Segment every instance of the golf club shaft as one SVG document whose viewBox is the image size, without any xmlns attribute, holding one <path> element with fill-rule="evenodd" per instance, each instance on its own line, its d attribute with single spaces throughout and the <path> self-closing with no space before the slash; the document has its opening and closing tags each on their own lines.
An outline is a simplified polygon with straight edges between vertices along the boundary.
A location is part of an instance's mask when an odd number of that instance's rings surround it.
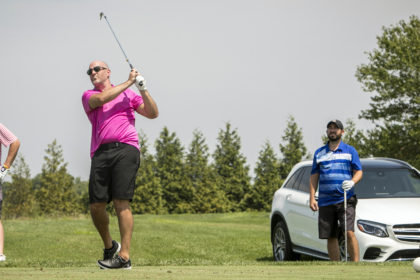
<svg viewBox="0 0 420 280">
<path fill-rule="evenodd" d="M 102 16 L 104 17 L 112 33 L 125 57 L 128 64 L 129 64 L 131 70 L 132 69 L 134 68 L 132 64 L 130 62 L 126 54 L 115 33 L 106 16 L 102 11 L 100 14 L 100 18 L 101 20 Z"/>
<path fill-rule="evenodd" d="M 133 65 L 132 65 L 127 56 L 115 33 L 106 16 L 102 11 L 100 14 L 100 20 L 104 17 L 112 33 L 125 57 L 128 64 L 129 64 L 130 68 L 130 69 L 134 69 Z M 143 87 L 144 83 L 144 78 L 143 81 L 137 81 L 137 77 L 136 79 L 136 86 L 138 87 Z M 138 89 L 141 90 L 140 88 Z"/>
<path fill-rule="evenodd" d="M 345 246 L 345 262 L 347 262 L 347 212 L 347 192 L 348 191 L 344 190 L 344 228 Z"/>
</svg>

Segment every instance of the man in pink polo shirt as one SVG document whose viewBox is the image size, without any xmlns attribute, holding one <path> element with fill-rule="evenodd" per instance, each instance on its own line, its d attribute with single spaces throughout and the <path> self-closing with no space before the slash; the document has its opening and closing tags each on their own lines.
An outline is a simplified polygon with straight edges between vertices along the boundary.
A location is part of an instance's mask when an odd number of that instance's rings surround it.
<svg viewBox="0 0 420 280">
<path fill-rule="evenodd" d="M 101 268 L 110 269 L 118 268 L 131 269 L 131 264 L 129 252 L 133 227 L 133 218 L 129 203 L 133 199 L 136 175 L 140 162 L 140 156 L 138 136 L 135 126 L 135 112 L 150 119 L 156 118 L 159 114 L 157 106 L 146 88 L 144 79 L 135 68 L 130 71 L 128 80 L 116 86 L 112 85 L 110 81 L 111 71 L 106 63 L 102 61 L 92 61 L 87 72 L 94 87 L 94 89 L 83 92 L 82 101 L 84 109 L 92 125 L 92 130 L 90 154 L 92 159 L 89 183 L 89 192 L 90 208 L 92 219 L 103 241 L 105 249 L 102 260 L 98 260 L 98 264 Z M 112 201 L 118 218 L 121 240 L 121 244 L 112 239 L 109 230 L 109 220 L 105 205 Z M 128 88 L 136 82 L 136 78 L 143 81 L 142 85 L 138 87 L 140 95 Z"/>
<path fill-rule="evenodd" d="M 5 126 L 0 123 L 0 165 L 1 167 L 0 172 L 0 261 L 5 261 L 6 257 L 3 252 L 4 248 L 4 230 L 1 221 L 1 215 L 3 195 L 2 194 L 2 183 L 10 168 L 13 162 L 16 157 L 18 150 L 20 146 L 20 142 L 14 134 L 8 130 Z M 2 146 L 9 147 L 8 153 L 5 161 L 3 165 L 1 166 L 1 152 Z"/>
</svg>

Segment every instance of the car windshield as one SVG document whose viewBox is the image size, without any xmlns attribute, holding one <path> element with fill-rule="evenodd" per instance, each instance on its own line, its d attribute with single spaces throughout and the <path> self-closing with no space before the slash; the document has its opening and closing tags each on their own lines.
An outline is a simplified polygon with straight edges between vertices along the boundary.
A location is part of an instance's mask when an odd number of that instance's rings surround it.
<svg viewBox="0 0 420 280">
<path fill-rule="evenodd" d="M 420 176 L 416 171 L 407 169 L 372 168 L 372 169 L 363 169 L 363 178 L 355 187 L 355 192 L 358 198 L 383 198 L 406 197 L 420 197 Z"/>
</svg>

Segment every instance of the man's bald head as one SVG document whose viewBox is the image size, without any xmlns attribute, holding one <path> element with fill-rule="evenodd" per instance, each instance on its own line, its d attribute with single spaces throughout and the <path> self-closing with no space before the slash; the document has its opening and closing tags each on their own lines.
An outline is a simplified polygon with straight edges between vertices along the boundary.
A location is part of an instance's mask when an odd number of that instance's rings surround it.
<svg viewBox="0 0 420 280">
<path fill-rule="evenodd" d="M 90 63 L 89 67 L 88 74 L 93 85 L 98 89 L 103 89 L 109 87 L 111 84 L 109 79 L 111 71 L 110 70 L 106 62 L 99 60 L 95 60 Z"/>
</svg>

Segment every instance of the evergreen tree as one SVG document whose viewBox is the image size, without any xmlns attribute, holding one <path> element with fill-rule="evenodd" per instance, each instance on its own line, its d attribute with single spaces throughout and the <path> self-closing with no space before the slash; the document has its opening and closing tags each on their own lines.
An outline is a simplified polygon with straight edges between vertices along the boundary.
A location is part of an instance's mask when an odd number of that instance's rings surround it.
<svg viewBox="0 0 420 280">
<path fill-rule="evenodd" d="M 255 174 L 254 183 L 250 192 L 246 194 L 243 202 L 244 204 L 244 208 L 262 211 L 270 211 L 272 199 L 275 191 L 281 187 L 283 180 L 279 173 L 279 163 L 272 147 L 268 141 L 264 145 L 262 150 L 260 151 L 258 160 L 255 169 L 254 168 Z"/>
<path fill-rule="evenodd" d="M 303 142 L 303 135 L 302 131 L 298 126 L 293 116 L 289 116 L 287 124 L 287 128 L 285 129 L 284 134 L 282 138 L 284 145 L 280 143 L 280 151 L 283 156 L 280 162 L 280 175 L 284 180 L 291 170 L 293 166 L 308 157 L 306 148 Z"/>
<path fill-rule="evenodd" d="M 24 156 L 19 155 L 16 160 L 11 172 L 12 182 L 4 184 L 4 188 L 3 215 L 9 218 L 15 218 L 23 216 L 31 216 L 35 214 L 34 211 L 35 211 L 36 203 L 32 189 L 32 182 L 30 176 L 30 170 L 23 157 Z"/>
<path fill-rule="evenodd" d="M 75 193 L 73 189 L 73 177 L 67 173 L 67 163 L 64 162 L 63 153 L 61 146 L 57 144 L 55 139 L 48 147 L 46 150 L 46 156 L 44 156 L 45 163 L 43 165 L 40 180 L 40 186 L 36 193 L 36 198 L 40 208 L 41 214 L 73 214 L 81 211 L 80 206 L 77 202 Z"/>
<path fill-rule="evenodd" d="M 165 213 L 163 194 L 162 188 L 160 184 L 160 179 L 156 173 L 156 163 L 154 157 L 148 151 L 147 138 L 142 132 L 139 136 L 139 140 L 141 156 L 140 168 L 139 168 L 136 179 L 136 188 L 131 206 L 133 213 L 138 214 L 150 213 L 157 214 Z"/>
<path fill-rule="evenodd" d="M 420 19 L 416 16 L 411 16 L 408 22 L 400 21 L 398 25 L 383 29 L 383 34 L 377 37 L 378 48 L 368 54 L 369 63 L 359 66 L 356 73 L 357 80 L 362 83 L 364 91 L 375 94 L 371 98 L 370 108 L 361 112 L 360 118 L 371 120 L 376 124 L 376 128 L 369 132 L 367 147 L 374 156 L 384 156 L 398 158 L 407 161 L 420 169 L 420 53 L 419 49 L 420 43 Z"/>
<path fill-rule="evenodd" d="M 193 211 L 197 213 L 205 213 L 224 212 L 228 211 L 228 202 L 223 192 L 218 187 L 216 180 L 215 172 L 210 167 L 208 162 L 209 154 L 208 152 L 209 148 L 205 143 L 205 139 L 202 133 L 196 130 L 193 134 L 193 139 L 190 145 L 188 153 L 186 157 L 186 174 L 188 178 L 188 184 L 190 184 L 194 190 L 195 195 L 193 201 L 192 200 Z"/>
<path fill-rule="evenodd" d="M 236 211 L 241 210 L 240 204 L 245 195 L 250 190 L 250 185 L 249 168 L 246 164 L 246 158 L 240 153 L 241 145 L 240 138 L 236 129 L 232 129 L 230 123 L 226 123 L 225 130 L 220 130 L 217 140 L 219 140 L 213 155 L 214 161 L 213 166 L 219 177 L 220 182 L 219 185 L 224 192 L 230 202 L 230 207 L 231 211 Z"/>
<path fill-rule="evenodd" d="M 165 209 L 170 213 L 185 213 L 192 212 L 192 208 L 191 204 L 194 196 L 193 189 L 186 186 L 186 177 L 185 172 L 183 148 L 180 141 L 177 137 L 175 133 L 170 133 L 166 127 L 164 127 L 159 137 L 156 141 L 155 147 L 156 151 L 156 173 L 160 180 L 160 185 L 162 186 L 163 194 L 163 201 Z"/>
</svg>

